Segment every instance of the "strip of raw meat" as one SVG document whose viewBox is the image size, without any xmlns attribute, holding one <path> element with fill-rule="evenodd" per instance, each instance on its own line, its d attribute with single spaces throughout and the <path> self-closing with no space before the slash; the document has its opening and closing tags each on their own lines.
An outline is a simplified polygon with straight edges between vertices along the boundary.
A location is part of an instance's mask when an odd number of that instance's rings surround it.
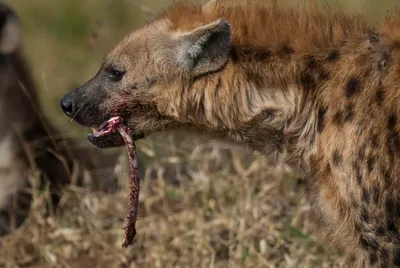
<svg viewBox="0 0 400 268">
<path fill-rule="evenodd" d="M 138 213 L 139 195 L 139 191 L 140 185 L 138 173 L 139 163 L 136 154 L 136 147 L 134 142 L 131 137 L 131 132 L 129 128 L 122 124 L 118 124 L 118 130 L 122 137 L 125 143 L 128 153 L 129 159 L 130 181 L 130 193 L 128 197 L 128 207 L 127 224 L 125 228 L 125 234 L 123 243 L 121 247 L 127 247 L 131 245 L 136 234 L 136 226 L 135 228 Z"/>
</svg>

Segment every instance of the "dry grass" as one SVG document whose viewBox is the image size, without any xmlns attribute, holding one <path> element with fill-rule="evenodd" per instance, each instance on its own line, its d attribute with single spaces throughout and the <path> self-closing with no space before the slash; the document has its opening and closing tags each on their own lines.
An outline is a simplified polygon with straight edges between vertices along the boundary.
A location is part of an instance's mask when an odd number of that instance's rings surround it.
<svg viewBox="0 0 400 268">
<path fill-rule="evenodd" d="M 337 255 L 324 249 L 312 235 L 313 223 L 307 218 L 309 205 L 303 195 L 295 193 L 302 190 L 302 184 L 285 168 L 278 169 L 266 168 L 262 156 L 244 152 L 240 148 L 228 149 L 212 143 L 202 143 L 194 148 L 185 141 L 178 146 L 171 135 L 169 141 L 158 140 L 157 150 L 152 147 L 150 142 L 141 142 L 141 152 L 150 160 L 141 181 L 140 208 L 135 244 L 132 248 L 121 249 L 128 191 L 128 183 L 126 157 L 122 158 L 116 172 L 121 175 L 120 180 L 121 189 L 115 193 L 91 192 L 85 189 L 72 186 L 66 189 L 57 214 L 48 218 L 43 217 L 46 194 L 36 196 L 31 216 L 25 224 L 11 236 L 1 240 L 0 264 L 9 266 L 35 262 L 38 266 L 83 267 L 87 265 L 102 267 L 327 267 L 337 261 Z"/>
<path fill-rule="evenodd" d="M 126 249 L 121 247 L 125 222 L 129 179 L 126 154 L 123 148 L 121 160 L 115 171 L 119 177 L 119 190 L 110 193 L 96 192 L 72 185 L 65 190 L 63 197 L 55 215 L 45 216 L 45 208 L 48 201 L 48 192 L 36 192 L 31 214 L 22 227 L 9 236 L 0 239 L 0 267 L 197 267 L 332 267 L 341 261 L 340 255 L 320 244 L 313 220 L 309 213 L 309 204 L 303 190 L 304 186 L 287 167 L 273 168 L 265 165 L 262 156 L 236 148 L 232 148 L 187 136 L 162 134 L 153 136 L 148 140 L 138 142 L 143 170 L 141 184 L 139 217 L 134 247 Z M 34 0 L 9 0 L 22 16 L 25 33 L 25 53 L 30 60 L 49 117 L 61 128 L 68 130 L 68 135 L 76 136 L 85 131 L 69 121 L 58 108 L 58 101 L 62 94 L 86 80 L 95 72 L 102 54 L 130 29 L 136 27 L 147 18 L 142 9 L 125 1 L 112 1 L 119 6 L 111 8 L 111 0 L 66 1 Z M 352 6 L 364 8 L 379 4 L 379 16 L 396 1 L 385 2 L 353 1 Z M 154 10 L 166 5 L 153 1 L 146 6 Z M 92 47 L 91 34 L 94 30 L 101 33 Z M 72 23 L 77 21 L 84 24 L 82 29 L 73 25 L 62 25 L 65 21 Z M 75 19 L 62 14 L 63 9 Z M 87 140 L 82 140 L 82 144 L 89 146 Z M 103 23 L 95 23 L 101 18 Z M 369 7 L 367 14 L 372 14 Z"/>
</svg>

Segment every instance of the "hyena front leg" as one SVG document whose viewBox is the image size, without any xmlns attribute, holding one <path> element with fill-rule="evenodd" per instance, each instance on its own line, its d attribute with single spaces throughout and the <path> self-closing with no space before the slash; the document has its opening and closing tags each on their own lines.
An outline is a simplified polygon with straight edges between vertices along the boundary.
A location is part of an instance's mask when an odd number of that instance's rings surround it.
<svg viewBox="0 0 400 268">
<path fill-rule="evenodd" d="M 399 219 L 400 213 L 400 195 L 396 194 L 396 190 L 387 189 L 371 186 L 352 188 L 343 181 L 341 185 L 337 184 L 337 179 L 330 176 L 324 176 L 314 180 L 312 187 L 314 193 L 313 198 L 313 202 L 315 210 L 319 215 L 319 219 L 323 219 L 323 229 L 327 236 L 328 243 L 331 243 L 344 251 L 346 257 L 345 262 L 345 267 L 400 267 L 400 234 L 399 229 L 400 223 Z"/>
</svg>

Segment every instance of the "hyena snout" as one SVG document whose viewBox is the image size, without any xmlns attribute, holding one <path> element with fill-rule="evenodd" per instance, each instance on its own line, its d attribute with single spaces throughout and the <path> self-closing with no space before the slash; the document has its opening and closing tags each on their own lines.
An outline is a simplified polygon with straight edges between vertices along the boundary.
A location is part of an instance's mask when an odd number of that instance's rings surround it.
<svg viewBox="0 0 400 268">
<path fill-rule="evenodd" d="M 69 92 L 62 97 L 60 101 L 60 105 L 62 110 L 67 116 L 71 118 L 80 125 L 94 127 L 100 125 L 107 118 L 107 114 L 101 111 L 100 108 L 104 103 L 106 99 L 106 95 L 103 89 L 90 81 L 88 83 L 74 90 Z"/>
<path fill-rule="evenodd" d="M 69 93 L 64 95 L 60 102 L 60 105 L 64 113 L 68 116 L 72 118 L 73 116 L 76 112 L 74 102 L 73 102 L 70 94 Z"/>
<path fill-rule="evenodd" d="M 87 96 L 90 94 L 87 94 L 78 89 L 64 95 L 60 101 L 60 105 L 64 113 L 69 117 L 79 124 L 85 126 L 96 126 L 100 124 L 104 121 L 102 114 L 99 109 L 99 107 L 101 104 L 95 97 L 91 98 Z"/>
<path fill-rule="evenodd" d="M 116 132 L 113 124 L 110 124 L 110 119 L 116 115 L 112 112 L 113 110 L 106 107 L 107 101 L 107 95 L 101 83 L 100 83 L 94 79 L 82 86 L 64 95 L 60 101 L 60 105 L 64 113 L 69 117 L 82 126 L 91 127 L 93 132 L 88 135 L 89 141 L 94 145 L 100 148 L 117 147 L 124 145 L 123 140 L 119 133 Z"/>
</svg>

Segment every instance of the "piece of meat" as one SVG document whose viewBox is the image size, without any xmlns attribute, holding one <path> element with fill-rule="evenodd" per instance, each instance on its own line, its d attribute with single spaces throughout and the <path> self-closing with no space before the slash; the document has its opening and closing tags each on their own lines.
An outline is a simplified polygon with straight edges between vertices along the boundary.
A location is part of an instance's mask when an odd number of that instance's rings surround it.
<svg viewBox="0 0 400 268">
<path fill-rule="evenodd" d="M 136 222 L 138 213 L 139 195 L 139 191 L 140 185 L 139 178 L 138 173 L 139 175 L 139 163 L 136 154 L 136 147 L 134 142 L 131 137 L 131 132 L 129 128 L 122 124 L 119 124 L 117 128 L 123 139 L 125 143 L 128 153 L 129 160 L 130 180 L 130 192 L 128 198 L 128 207 L 127 224 L 125 228 L 125 232 L 124 239 L 122 246 L 125 248 L 131 245 L 136 234 Z"/>
</svg>

